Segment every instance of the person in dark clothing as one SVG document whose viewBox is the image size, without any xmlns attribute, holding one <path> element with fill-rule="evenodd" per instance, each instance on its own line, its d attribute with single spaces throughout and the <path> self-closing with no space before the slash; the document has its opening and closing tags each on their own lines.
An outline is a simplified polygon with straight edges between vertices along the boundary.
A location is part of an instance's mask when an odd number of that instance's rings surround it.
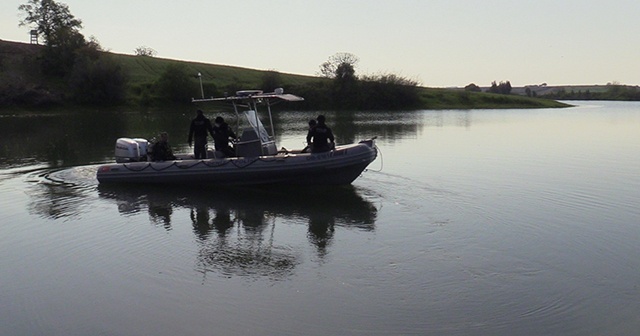
<svg viewBox="0 0 640 336">
<path fill-rule="evenodd" d="M 308 124 L 309 126 L 307 136 L 307 146 L 300 152 L 305 153 L 306 153 L 310 151 L 312 147 L 312 145 L 309 141 L 312 130 L 314 129 L 317 124 L 316 120 L 315 119 L 311 119 Z"/>
<path fill-rule="evenodd" d="M 159 161 L 174 160 L 177 158 L 173 154 L 172 150 L 168 142 L 168 135 L 166 132 L 162 132 L 159 137 L 159 139 L 153 146 L 152 156 L 154 161 Z"/>
<path fill-rule="evenodd" d="M 235 152 L 233 148 L 229 145 L 229 141 L 236 138 L 236 136 L 229 126 L 222 117 L 218 116 L 215 120 L 215 124 L 213 127 L 213 134 L 212 134 L 216 151 L 220 151 L 227 157 L 235 156 Z"/>
<path fill-rule="evenodd" d="M 207 138 L 208 132 L 213 138 L 213 128 L 209 119 L 205 117 L 202 110 L 197 110 L 197 116 L 191 121 L 189 134 L 188 139 L 189 146 L 191 147 L 194 140 L 195 140 L 194 155 L 195 159 L 206 159 L 207 155 Z"/>
<path fill-rule="evenodd" d="M 325 124 L 325 118 L 322 114 L 317 117 L 317 125 L 311 130 L 307 136 L 307 143 L 312 144 L 312 153 L 317 153 L 326 152 L 332 150 L 335 146 L 334 140 L 334 136 L 331 129 Z"/>
</svg>

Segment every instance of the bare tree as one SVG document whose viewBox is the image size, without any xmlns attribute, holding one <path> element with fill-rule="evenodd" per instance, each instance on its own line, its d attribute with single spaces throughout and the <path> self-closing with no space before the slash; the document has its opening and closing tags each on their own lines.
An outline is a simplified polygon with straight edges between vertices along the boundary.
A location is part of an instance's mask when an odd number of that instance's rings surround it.
<svg viewBox="0 0 640 336">
<path fill-rule="evenodd" d="M 340 70 L 350 69 L 352 76 L 355 72 L 355 68 L 360 59 L 356 55 L 349 53 L 344 52 L 340 52 L 333 55 L 328 58 L 328 60 L 320 65 L 320 70 L 319 75 L 323 77 L 330 78 L 334 78 L 339 75 L 338 72 Z"/>
<path fill-rule="evenodd" d="M 153 48 L 145 46 L 140 46 L 134 50 L 136 56 L 144 56 L 153 57 L 157 55 L 157 52 Z"/>
</svg>

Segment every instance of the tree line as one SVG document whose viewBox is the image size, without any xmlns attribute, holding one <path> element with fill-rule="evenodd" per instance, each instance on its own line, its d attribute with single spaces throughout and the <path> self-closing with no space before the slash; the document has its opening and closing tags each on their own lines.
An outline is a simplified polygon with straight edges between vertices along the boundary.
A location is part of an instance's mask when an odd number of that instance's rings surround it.
<svg viewBox="0 0 640 336">
<path fill-rule="evenodd" d="M 168 65 L 153 84 L 142 87 L 130 87 L 127 73 L 100 45 L 95 37 L 86 38 L 80 31 L 83 22 L 71 14 L 68 5 L 52 0 L 30 0 L 17 8 L 24 16 L 18 25 L 33 27 L 44 44 L 38 63 L 42 74 L 66 89 L 62 90 L 70 95 L 64 98 L 78 104 L 115 105 L 125 103 L 129 91 L 133 90 L 142 105 L 149 105 L 158 100 L 180 103 L 189 101 L 199 89 L 198 81 L 185 65 L 178 63 Z M 397 109 L 418 107 L 420 102 L 418 82 L 395 74 L 356 75 L 358 59 L 355 55 L 347 53 L 337 53 L 321 64 L 319 74 L 324 80 L 307 84 L 289 85 L 286 90 L 304 96 L 306 104 L 314 103 L 313 108 L 359 109 Z M 265 71 L 260 89 L 268 91 L 282 85 L 280 75 L 275 71 Z M 207 92 L 216 95 L 248 88 L 231 85 L 220 89 L 208 82 Z M 153 57 L 158 53 L 150 47 L 143 46 L 134 50 L 138 57 Z"/>
<path fill-rule="evenodd" d="M 592 92 L 591 90 L 571 90 L 561 89 L 556 92 L 545 94 L 544 97 L 547 98 L 561 100 L 609 100 L 632 101 L 640 101 L 640 87 L 636 86 L 628 86 L 617 83 L 607 83 L 605 91 Z"/>
<path fill-rule="evenodd" d="M 338 53 L 329 57 L 327 61 L 320 65 L 319 75 L 321 80 L 300 84 L 286 84 L 287 92 L 292 92 L 305 98 L 303 102 L 296 104 L 296 108 L 325 109 L 361 109 L 366 110 L 387 109 L 410 109 L 419 107 L 421 102 L 419 94 L 418 82 L 394 74 L 356 75 L 357 56 L 349 53 Z M 172 102 L 177 103 L 188 101 L 199 89 L 195 77 L 185 65 L 178 63 L 168 65 L 154 86 L 153 90 Z M 257 86 L 266 92 L 271 92 L 277 88 L 285 86 L 280 73 L 274 70 L 264 71 Z M 210 82 L 203 84 L 203 90 L 210 96 L 221 96 L 245 89 L 242 84 L 234 83 L 219 88 Z"/>
<path fill-rule="evenodd" d="M 511 94 L 512 88 L 510 81 L 504 81 L 506 82 L 501 81 L 498 85 L 494 80 L 489 88 L 486 92 L 498 94 L 504 94 L 506 95 Z M 465 91 L 474 92 L 482 92 L 482 89 L 474 83 L 472 83 L 464 87 Z"/>
<path fill-rule="evenodd" d="M 418 87 L 418 81 L 394 74 L 384 73 L 358 76 L 355 71 L 360 58 L 350 53 L 341 52 L 330 56 L 327 61 L 320 65 L 319 75 L 327 79 L 322 86 L 317 87 L 318 91 L 326 96 L 322 108 L 347 109 L 365 109 L 369 110 L 382 109 L 406 109 L 415 108 L 420 105 L 420 99 Z"/>
</svg>

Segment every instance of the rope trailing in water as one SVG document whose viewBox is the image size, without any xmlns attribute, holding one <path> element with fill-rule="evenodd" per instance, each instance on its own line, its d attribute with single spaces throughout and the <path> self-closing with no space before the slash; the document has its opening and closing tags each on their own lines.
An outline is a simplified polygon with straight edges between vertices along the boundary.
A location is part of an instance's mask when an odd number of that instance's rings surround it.
<svg viewBox="0 0 640 336">
<path fill-rule="evenodd" d="M 382 151 L 380 149 L 377 145 L 374 145 L 376 149 L 380 155 L 379 154 L 380 160 L 380 168 L 379 170 L 375 170 L 367 169 L 364 171 L 370 171 L 370 170 L 374 172 L 381 172 L 383 168 L 383 158 Z"/>
</svg>

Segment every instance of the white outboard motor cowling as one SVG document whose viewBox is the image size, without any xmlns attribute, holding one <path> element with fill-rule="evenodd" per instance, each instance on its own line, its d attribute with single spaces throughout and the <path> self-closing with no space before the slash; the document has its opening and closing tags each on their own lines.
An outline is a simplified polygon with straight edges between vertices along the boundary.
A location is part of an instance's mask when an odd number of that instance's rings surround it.
<svg viewBox="0 0 640 336">
<path fill-rule="evenodd" d="M 145 160 L 147 156 L 148 152 L 149 143 L 146 139 L 140 138 L 134 138 L 133 140 L 137 142 L 138 143 L 140 154 L 139 152 L 140 158 L 140 160 Z"/>
<path fill-rule="evenodd" d="M 115 151 L 115 158 L 117 163 L 135 162 L 140 161 L 142 158 L 146 159 L 147 141 L 143 139 L 118 138 L 116 142 Z M 143 158 L 141 151 L 141 143 L 143 143 L 142 147 L 145 153 Z"/>
</svg>

